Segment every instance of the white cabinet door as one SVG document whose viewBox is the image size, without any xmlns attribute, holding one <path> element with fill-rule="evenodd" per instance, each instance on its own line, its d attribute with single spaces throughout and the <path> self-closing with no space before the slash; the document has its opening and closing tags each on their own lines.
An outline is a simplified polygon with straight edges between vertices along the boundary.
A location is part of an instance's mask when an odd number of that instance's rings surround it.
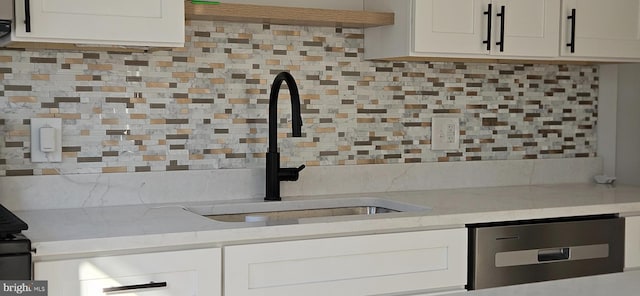
<svg viewBox="0 0 640 296">
<path fill-rule="evenodd" d="M 107 1 L 97 0 L 30 0 L 30 21 L 26 23 L 25 1 L 15 1 L 16 23 L 14 33 L 15 41 L 73 43 L 121 45 L 169 46 L 183 46 L 184 40 L 184 0 L 111 0 Z"/>
<path fill-rule="evenodd" d="M 487 27 L 488 17 L 482 13 L 488 9 L 489 0 L 416 0 L 412 2 L 414 6 L 413 37 L 414 51 L 420 53 L 445 53 L 468 54 L 488 54 L 489 52 L 483 43 L 483 39 L 487 34 Z"/>
<path fill-rule="evenodd" d="M 560 0 L 494 0 L 492 5 L 494 12 L 493 17 L 494 21 L 493 32 L 494 39 L 491 55 L 497 55 L 515 56 L 526 57 L 556 57 L 559 55 L 560 23 L 560 9 L 561 5 Z M 504 6 L 504 28 L 502 28 L 502 16 L 497 15 L 502 13 L 502 6 Z M 502 51 L 500 46 L 496 45 L 496 42 L 503 42 Z M 500 33 L 504 29 L 504 41 L 501 40 L 502 37 Z"/>
<path fill-rule="evenodd" d="M 34 262 L 34 280 L 48 280 L 49 295 L 84 296 L 122 295 L 159 296 L 193 295 L 212 296 L 221 296 L 221 249 L 203 249 L 196 250 L 101 257 L 69 260 Z"/>
<path fill-rule="evenodd" d="M 625 270 L 630 269 L 636 269 L 640 268 L 640 216 L 635 216 L 633 217 L 625 217 Z"/>
<path fill-rule="evenodd" d="M 491 56 L 504 56 L 512 58 L 555 58 L 559 56 L 560 22 L 561 0 L 411 0 L 366 0 L 365 5 L 367 10 L 380 11 L 394 11 L 396 15 L 396 25 L 365 30 L 365 58 L 391 58 L 401 56 L 484 58 Z M 498 42 L 504 44 L 499 47 Z"/>
<path fill-rule="evenodd" d="M 560 0 L 542 0 L 538 1 L 524 0 L 415 0 L 414 17 L 414 48 L 416 52 L 465 54 L 496 55 L 531 57 L 557 57 L 559 53 Z M 491 20 L 491 32 L 489 32 L 489 20 Z"/>
<path fill-rule="evenodd" d="M 280 296 L 284 295 L 327 296 L 349 296 L 403 293 L 433 289 L 459 289 L 466 284 L 467 270 L 467 229 L 455 229 L 331 238 L 232 246 L 224 248 L 224 296 Z"/>
<path fill-rule="evenodd" d="M 617 0 L 613 1 L 591 0 L 563 0 L 562 11 L 562 44 L 561 55 L 571 57 L 635 58 L 640 58 L 640 0 Z M 571 31 L 571 22 L 568 18 L 572 13 L 572 8 L 576 11 L 575 26 L 575 33 Z M 571 41 L 572 33 L 575 34 L 575 52 L 571 53 L 570 48 L 565 45 Z"/>
</svg>

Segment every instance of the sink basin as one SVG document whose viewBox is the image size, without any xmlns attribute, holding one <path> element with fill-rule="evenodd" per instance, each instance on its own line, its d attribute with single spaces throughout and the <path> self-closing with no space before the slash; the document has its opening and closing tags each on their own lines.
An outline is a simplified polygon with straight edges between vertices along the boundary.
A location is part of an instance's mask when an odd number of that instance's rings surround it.
<svg viewBox="0 0 640 296">
<path fill-rule="evenodd" d="M 384 213 L 398 212 L 398 211 L 386 208 L 371 206 L 360 206 L 356 207 L 345 207 L 329 208 L 313 209 L 291 210 L 284 210 L 268 212 L 255 212 L 243 213 L 225 214 L 203 215 L 204 216 L 211 219 L 223 222 L 247 222 L 270 221 L 281 221 L 296 220 L 304 218 L 330 217 L 337 216 L 362 215 L 370 215 Z"/>
<path fill-rule="evenodd" d="M 189 211 L 220 222 L 236 223 L 241 222 L 261 222 L 269 225 L 286 224 L 296 224 L 313 219 L 335 217 L 345 217 L 354 216 L 361 217 L 375 215 L 382 215 L 391 213 L 423 211 L 429 210 L 429 208 L 378 198 L 343 198 L 339 199 L 303 200 L 290 201 L 229 204 L 195 207 L 188 208 Z"/>
</svg>

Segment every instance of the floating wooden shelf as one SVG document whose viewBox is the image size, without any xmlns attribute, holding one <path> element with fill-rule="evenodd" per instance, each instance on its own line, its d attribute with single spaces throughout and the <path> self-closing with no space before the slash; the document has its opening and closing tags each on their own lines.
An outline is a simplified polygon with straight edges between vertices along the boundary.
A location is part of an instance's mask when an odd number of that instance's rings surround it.
<svg viewBox="0 0 640 296">
<path fill-rule="evenodd" d="M 315 26 L 323 26 L 353 28 L 361 28 L 391 25 L 394 23 L 394 13 L 369 12 L 365 11 L 321 9 L 258 5 L 236 4 L 228 4 L 222 3 L 218 5 L 204 4 L 193 4 L 187 0 L 185 3 L 185 16 L 187 20 L 209 20 L 239 22 Z"/>
<path fill-rule="evenodd" d="M 123 46 L 113 46 L 87 45 L 64 43 L 35 42 L 34 42 L 12 42 L 7 44 L 5 48 L 10 49 L 42 50 L 47 49 L 63 50 L 82 51 L 122 52 L 138 53 L 163 50 L 171 50 L 171 48 L 151 47 L 150 48 L 133 46 L 129 47 Z"/>
<path fill-rule="evenodd" d="M 339 10 L 259 5 L 235 4 L 227 4 L 223 3 L 218 5 L 206 4 L 192 4 L 190 0 L 185 0 L 185 20 L 208 20 L 255 23 L 313 26 L 320 26 L 350 28 L 363 28 L 390 25 L 394 25 L 394 13 L 373 12 L 350 10 Z M 12 42 L 6 48 L 35 50 L 50 49 L 87 51 L 112 51 L 135 52 L 144 52 L 160 50 L 170 50 L 170 48 L 147 48 L 135 47 L 78 45 L 74 44 L 60 43 L 26 42 Z"/>
</svg>

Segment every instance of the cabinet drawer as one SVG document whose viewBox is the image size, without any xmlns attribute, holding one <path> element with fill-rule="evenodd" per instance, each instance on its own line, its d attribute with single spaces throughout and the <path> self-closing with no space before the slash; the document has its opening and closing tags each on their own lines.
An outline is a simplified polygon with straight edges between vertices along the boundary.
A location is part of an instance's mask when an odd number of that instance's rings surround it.
<svg viewBox="0 0 640 296">
<path fill-rule="evenodd" d="M 80 287 L 81 295 L 122 295 L 122 293 L 133 293 L 128 295 L 151 296 L 198 295 L 197 286 L 197 271 L 191 270 L 192 271 L 157 273 L 126 277 L 116 277 L 112 276 L 107 278 L 80 280 Z"/>
<path fill-rule="evenodd" d="M 34 262 L 34 279 L 48 281 L 49 295 L 82 296 L 106 295 L 128 293 L 132 295 L 151 295 L 155 296 L 184 295 L 221 295 L 221 249 L 204 249 L 184 251 L 151 253 L 145 254 L 101 257 L 67 260 L 39 262 Z"/>
<path fill-rule="evenodd" d="M 226 247 L 224 254 L 225 296 L 246 295 L 367 295 L 449 288 L 459 288 L 466 284 L 467 268 L 467 229 L 440 230 L 308 240 L 257 244 Z"/>
</svg>

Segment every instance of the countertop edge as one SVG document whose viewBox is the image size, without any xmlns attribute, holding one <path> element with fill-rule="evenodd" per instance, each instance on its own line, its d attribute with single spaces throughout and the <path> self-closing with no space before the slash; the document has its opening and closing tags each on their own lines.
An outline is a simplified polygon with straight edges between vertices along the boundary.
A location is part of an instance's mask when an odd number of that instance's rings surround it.
<svg viewBox="0 0 640 296">
<path fill-rule="evenodd" d="M 522 186 L 472 190 L 473 189 L 367 194 L 362 196 L 385 196 L 390 199 L 405 202 L 414 198 L 419 201 L 419 205 L 438 204 L 432 211 L 358 219 L 337 219 L 314 223 L 257 227 L 221 225 L 215 226 L 205 219 L 176 206 L 159 208 L 155 205 L 129 206 L 108 208 L 26 211 L 17 213 L 25 217 L 31 227 L 44 227 L 49 224 L 56 224 L 52 220 L 63 215 L 84 214 L 89 224 L 86 229 L 76 225 L 66 225 L 67 233 L 78 226 L 78 232 L 87 231 L 92 227 L 104 227 L 103 232 L 94 236 L 90 234 L 74 236 L 67 234 L 44 236 L 31 231 L 35 251 L 34 260 L 101 255 L 124 254 L 224 246 L 230 244 L 354 235 L 361 235 L 458 227 L 463 227 L 467 224 L 607 214 L 640 214 L 640 187 L 625 187 L 610 190 L 583 184 L 566 184 L 550 186 Z M 155 213 L 143 222 L 149 223 L 127 233 L 117 233 L 123 229 L 109 229 L 108 224 L 89 212 L 129 211 L 135 209 Z M 189 220 L 183 227 L 193 226 L 192 230 L 162 231 L 164 216 Z M 488 202 L 502 202 L 497 209 L 479 209 L 474 211 L 474 205 L 461 205 L 457 208 L 452 203 L 467 200 L 481 206 L 484 199 Z M 535 196 L 542 193 L 550 195 L 549 201 L 541 201 Z M 570 194 L 587 195 L 583 201 L 576 197 L 573 203 Z M 133 211 L 129 214 L 121 213 L 126 220 L 139 212 Z M 326 196 L 317 198 L 342 198 L 339 196 Z M 522 196 L 509 197 L 514 191 Z M 438 194 L 450 195 L 441 198 Z M 51 217 L 43 217 L 46 212 Z M 64 223 L 74 223 L 67 219 Z M 509 206 L 505 201 L 514 203 Z"/>
</svg>

